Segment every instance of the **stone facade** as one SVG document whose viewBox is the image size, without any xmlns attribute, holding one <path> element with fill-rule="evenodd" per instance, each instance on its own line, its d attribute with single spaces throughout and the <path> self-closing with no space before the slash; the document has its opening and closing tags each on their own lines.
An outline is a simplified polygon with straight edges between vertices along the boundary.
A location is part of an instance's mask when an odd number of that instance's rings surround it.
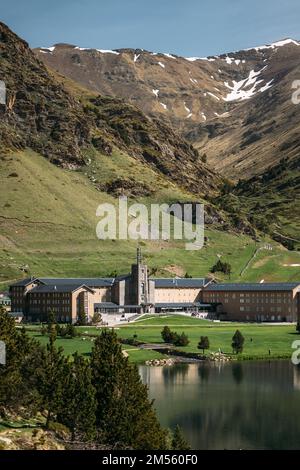
<svg viewBox="0 0 300 470">
<path fill-rule="evenodd" d="M 260 322 L 264 321 L 275 322 L 296 322 L 300 313 L 300 283 L 281 283 L 275 284 L 265 283 L 263 284 L 226 284 L 210 286 L 203 291 L 203 301 L 215 305 L 221 319 L 242 321 L 249 321 Z"/>
<path fill-rule="evenodd" d="M 25 279 L 10 286 L 11 308 L 12 313 L 22 313 L 28 321 L 45 321 L 51 311 L 55 313 L 60 322 L 76 322 L 79 313 L 84 311 L 90 321 L 95 312 L 118 314 L 186 310 L 191 312 L 202 310 L 206 308 L 218 318 L 226 320 L 249 321 L 296 322 L 300 314 L 300 283 L 254 284 L 215 284 L 209 279 L 202 278 L 192 279 L 179 278 L 153 279 L 149 278 L 147 265 L 143 263 L 140 251 L 138 251 L 136 263 L 131 266 L 131 273 L 126 275 L 113 278 L 77 278 L 71 279 L 35 278 Z"/>
</svg>

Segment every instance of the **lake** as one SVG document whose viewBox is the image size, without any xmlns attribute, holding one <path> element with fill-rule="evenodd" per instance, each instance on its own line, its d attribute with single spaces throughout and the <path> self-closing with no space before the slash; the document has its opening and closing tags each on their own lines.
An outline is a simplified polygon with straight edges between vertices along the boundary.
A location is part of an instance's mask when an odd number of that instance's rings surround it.
<svg viewBox="0 0 300 470">
<path fill-rule="evenodd" d="M 148 385 L 150 397 L 155 399 L 155 405 L 161 424 L 165 427 L 174 428 L 176 424 L 180 425 L 193 449 L 300 449 L 300 368 L 292 365 L 289 361 L 248 361 L 222 364 L 216 363 L 177 364 L 169 367 L 140 366 L 139 369 L 143 382 Z"/>
</svg>

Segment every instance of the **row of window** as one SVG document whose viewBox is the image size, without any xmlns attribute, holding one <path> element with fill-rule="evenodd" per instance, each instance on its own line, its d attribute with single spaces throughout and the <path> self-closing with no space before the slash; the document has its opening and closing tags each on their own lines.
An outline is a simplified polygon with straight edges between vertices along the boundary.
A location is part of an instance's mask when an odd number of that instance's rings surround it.
<svg viewBox="0 0 300 470">
<path fill-rule="evenodd" d="M 65 298 L 69 298 L 70 296 L 70 294 L 68 293 L 61 293 L 56 292 L 50 293 L 43 293 L 43 294 L 31 292 L 30 295 L 33 298 L 37 298 L 42 296 L 44 298 L 52 298 L 50 297 L 58 298 L 56 297 Z"/>
<path fill-rule="evenodd" d="M 278 297 L 285 298 L 283 297 L 289 298 L 292 294 L 288 292 L 266 292 L 238 293 L 232 292 L 234 293 L 226 292 L 205 292 L 206 295 L 211 296 L 222 296 L 234 298 L 241 297 L 270 297 Z"/>
<path fill-rule="evenodd" d="M 250 312 L 254 309 L 249 306 L 240 306 L 240 311 L 243 311 Z M 280 307 L 271 307 L 269 310 L 272 312 L 282 312 L 282 308 Z M 258 311 L 263 311 L 265 310 L 263 306 L 259 306 L 255 308 L 255 311 L 260 312 Z M 290 308 L 286 310 L 289 310 L 287 311 L 290 312 Z M 285 310 L 287 309 L 283 309 Z"/>
<path fill-rule="evenodd" d="M 46 299 L 40 298 L 42 299 L 32 299 L 31 304 L 32 305 L 40 305 L 44 304 L 49 305 L 69 305 L 71 301 L 67 300 L 51 299 Z"/>
</svg>

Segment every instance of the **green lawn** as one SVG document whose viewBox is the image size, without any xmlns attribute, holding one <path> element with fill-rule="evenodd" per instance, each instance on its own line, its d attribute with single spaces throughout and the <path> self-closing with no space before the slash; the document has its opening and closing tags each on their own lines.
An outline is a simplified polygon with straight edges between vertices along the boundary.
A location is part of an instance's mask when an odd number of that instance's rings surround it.
<svg viewBox="0 0 300 470">
<path fill-rule="evenodd" d="M 83 341 L 83 337 L 80 337 L 71 339 L 59 338 L 59 336 L 56 340 L 56 347 L 62 347 L 65 355 L 72 355 L 75 351 L 88 357 L 91 352 L 93 345 L 93 338 L 89 338 L 85 336 Z M 122 345 L 122 349 L 128 352 L 129 360 L 134 363 L 143 363 L 148 360 L 165 358 L 166 356 L 154 351 L 148 350 L 140 350 L 140 349 L 130 345 Z M 46 345 L 48 341 L 47 337 L 35 332 L 28 331 L 29 335 L 39 341 L 41 344 Z M 96 331 L 99 333 L 99 330 Z"/>
<path fill-rule="evenodd" d="M 290 357 L 293 350 L 291 347 L 293 341 L 299 337 L 295 331 L 295 326 L 291 325 L 267 325 L 240 323 L 214 323 L 202 320 L 180 316 L 170 316 L 166 318 L 151 318 L 123 327 L 118 330 L 118 335 L 122 338 L 129 338 L 136 334 L 139 341 L 156 343 L 162 341 L 161 336 L 161 331 L 164 325 L 168 325 L 171 329 L 180 333 L 183 331 L 188 335 L 190 342 L 189 346 L 179 349 L 189 352 L 198 352 L 197 345 L 201 336 L 208 336 L 210 343 L 210 352 L 216 352 L 220 349 L 225 353 L 232 354 L 231 343 L 232 336 L 238 328 L 245 338 L 244 350 L 240 357 L 245 358 L 249 357 L 254 358 L 269 357 L 269 348 L 271 352 L 270 357 Z"/>
<path fill-rule="evenodd" d="M 299 338 L 295 331 L 295 325 L 263 325 L 259 324 L 214 322 L 178 315 L 167 315 L 163 317 L 156 317 L 148 315 L 136 322 L 116 329 L 118 336 L 123 339 L 129 339 L 136 335 L 139 341 L 150 343 L 162 343 L 161 333 L 163 326 L 167 325 L 174 331 L 180 333 L 184 331 L 189 336 L 190 344 L 186 347 L 177 349 L 188 352 L 199 352 L 197 345 L 201 336 L 208 336 L 210 343 L 210 352 L 216 352 L 220 349 L 225 353 L 232 354 L 231 339 L 236 330 L 240 330 L 245 338 L 244 350 L 239 359 L 282 358 L 289 358 L 293 351 L 291 347 L 293 341 Z M 57 346 L 62 346 L 66 355 L 71 354 L 76 351 L 82 354 L 89 354 L 93 345 L 93 338 L 88 335 L 100 335 L 101 329 L 93 327 L 77 327 L 84 336 L 73 339 L 64 339 L 58 338 L 56 342 Z M 133 362 L 141 363 L 147 360 L 165 357 L 159 353 L 149 350 L 141 350 L 129 345 L 122 345 L 123 349 L 129 352 L 129 359 Z M 45 345 L 48 338 L 33 331 L 27 332 L 38 340 Z M 32 329 L 32 326 L 26 327 Z"/>
</svg>

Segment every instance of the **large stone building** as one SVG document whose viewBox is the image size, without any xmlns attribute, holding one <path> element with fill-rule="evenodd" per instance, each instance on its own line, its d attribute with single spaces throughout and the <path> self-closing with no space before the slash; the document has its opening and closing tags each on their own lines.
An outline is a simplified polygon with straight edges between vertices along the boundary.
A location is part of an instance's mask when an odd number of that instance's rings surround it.
<svg viewBox="0 0 300 470">
<path fill-rule="evenodd" d="M 203 290 L 202 300 L 208 303 L 215 305 L 219 317 L 226 320 L 239 320 L 260 322 L 264 321 L 277 322 L 296 322 L 300 314 L 300 282 L 292 283 L 243 283 L 239 284 L 235 283 L 211 284 Z"/>
<path fill-rule="evenodd" d="M 11 285 L 10 292 L 12 313 L 22 313 L 28 321 L 45 321 L 51 311 L 56 314 L 58 321 L 65 322 L 76 322 L 79 313 L 84 312 L 90 321 L 96 311 L 103 314 L 112 313 L 116 314 L 172 311 L 209 312 L 217 318 L 244 321 L 288 321 L 296 322 L 300 311 L 300 283 L 252 284 L 216 284 L 212 280 L 203 278 L 171 278 L 157 279 L 149 278 L 147 266 L 143 263 L 140 250 L 138 250 L 136 263 L 131 266 L 131 273 L 113 278 L 28 278 Z"/>
<path fill-rule="evenodd" d="M 30 278 L 22 280 L 10 286 L 11 306 L 11 311 L 15 313 L 22 313 L 28 321 L 46 321 L 49 312 L 54 312 L 60 322 L 76 322 L 79 313 L 84 312 L 90 320 L 94 313 L 137 313 L 170 310 L 197 310 L 201 308 L 201 290 L 210 283 L 210 279 L 155 279 L 149 278 L 147 266 L 143 263 L 140 250 L 137 251 L 137 262 L 131 266 L 131 273 L 113 278 Z"/>
</svg>

